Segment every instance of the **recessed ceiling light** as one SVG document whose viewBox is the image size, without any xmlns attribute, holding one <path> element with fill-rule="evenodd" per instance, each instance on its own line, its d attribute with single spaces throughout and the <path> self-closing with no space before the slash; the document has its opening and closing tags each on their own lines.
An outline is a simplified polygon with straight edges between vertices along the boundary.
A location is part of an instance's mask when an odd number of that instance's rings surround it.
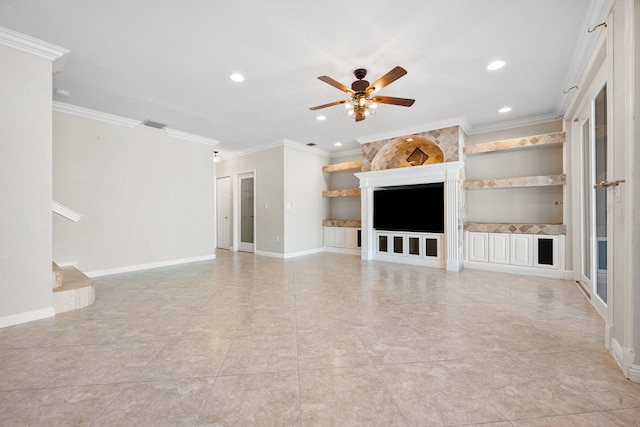
<svg viewBox="0 0 640 427">
<path fill-rule="evenodd" d="M 496 70 L 500 69 L 505 66 L 505 62 L 501 60 L 496 60 L 492 62 L 487 66 L 488 71 L 489 70 Z"/>
<path fill-rule="evenodd" d="M 341 142 L 337 142 L 334 144 L 337 148 L 338 147 L 342 146 L 342 143 Z"/>
<path fill-rule="evenodd" d="M 234 73 L 230 75 L 230 79 L 235 82 L 242 82 L 246 79 L 245 78 L 242 74 L 238 73 Z"/>
<path fill-rule="evenodd" d="M 407 138 L 406 141 L 408 142 L 412 142 L 414 139 L 410 137 L 411 138 Z"/>
<path fill-rule="evenodd" d="M 511 111 L 513 109 L 510 107 L 504 107 L 500 109 L 497 111 L 500 113 L 506 113 Z"/>
<path fill-rule="evenodd" d="M 327 120 L 326 119 L 326 117 L 322 115 L 320 115 L 316 117 L 316 120 L 321 121 Z"/>
</svg>

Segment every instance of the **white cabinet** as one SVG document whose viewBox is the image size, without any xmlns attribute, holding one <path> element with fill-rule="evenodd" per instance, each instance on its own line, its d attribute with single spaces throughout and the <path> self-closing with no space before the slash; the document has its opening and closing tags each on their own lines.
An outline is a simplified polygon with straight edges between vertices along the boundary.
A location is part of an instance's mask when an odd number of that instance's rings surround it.
<svg viewBox="0 0 640 427">
<path fill-rule="evenodd" d="M 490 270 L 519 272 L 526 271 L 530 274 L 548 275 L 547 273 L 543 273 L 541 269 L 562 271 L 564 267 L 562 260 L 564 249 L 564 235 L 543 235 L 489 232 L 476 232 L 466 231 L 465 236 L 465 259 L 470 267 Z"/>
<path fill-rule="evenodd" d="M 468 260 L 473 261 L 488 262 L 488 233 L 478 232 L 468 232 Z"/>
<path fill-rule="evenodd" d="M 510 264 L 510 235 L 503 233 L 488 233 L 489 243 L 489 250 L 488 261 L 492 263 L 505 264 Z"/>
<path fill-rule="evenodd" d="M 558 268 L 559 257 L 558 236 L 538 235 L 534 235 L 534 242 L 533 265 L 540 268 Z"/>
<path fill-rule="evenodd" d="M 334 248 L 360 249 L 360 241 L 359 237 L 360 229 L 349 227 L 334 227 L 324 226 L 324 241 L 325 247 Z"/>
<path fill-rule="evenodd" d="M 510 245 L 510 262 L 512 265 L 527 266 L 533 266 L 533 235 L 523 234 L 511 234 Z"/>
</svg>

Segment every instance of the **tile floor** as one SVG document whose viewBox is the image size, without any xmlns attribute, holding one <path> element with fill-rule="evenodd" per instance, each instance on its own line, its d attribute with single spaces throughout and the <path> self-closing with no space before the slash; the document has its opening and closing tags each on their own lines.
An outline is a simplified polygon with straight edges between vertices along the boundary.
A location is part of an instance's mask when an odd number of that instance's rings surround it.
<svg viewBox="0 0 640 427">
<path fill-rule="evenodd" d="M 625 379 L 603 345 L 603 323 L 573 282 L 468 270 L 459 273 L 379 262 L 365 263 L 357 257 L 326 253 L 286 260 L 219 251 L 217 260 L 97 278 L 97 303 L 87 308 L 40 321 L 0 329 L 0 425 L 5 426 L 195 426 L 218 425 L 253 426 L 316 425 L 325 426 L 437 426 L 460 425 L 513 426 L 640 426 L 640 386 Z"/>
</svg>

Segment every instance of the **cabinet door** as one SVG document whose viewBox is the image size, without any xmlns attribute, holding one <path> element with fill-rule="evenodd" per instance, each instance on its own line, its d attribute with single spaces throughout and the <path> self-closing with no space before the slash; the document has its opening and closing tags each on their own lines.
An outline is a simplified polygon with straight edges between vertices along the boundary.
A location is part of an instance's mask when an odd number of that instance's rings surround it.
<svg viewBox="0 0 640 427">
<path fill-rule="evenodd" d="M 488 233 L 474 232 L 469 232 L 468 253 L 469 261 L 473 261 L 488 262 Z"/>
<path fill-rule="evenodd" d="M 500 233 L 489 233 L 489 262 L 493 263 L 508 264 L 510 263 L 510 234 Z"/>
<path fill-rule="evenodd" d="M 354 228 L 343 228 L 344 232 L 344 247 L 346 248 L 350 248 L 352 249 L 357 247 L 357 230 Z"/>
<path fill-rule="evenodd" d="M 341 248 L 345 247 L 345 228 L 341 227 L 334 227 L 335 231 L 335 247 L 337 247 Z"/>
<path fill-rule="evenodd" d="M 510 244 L 510 260 L 512 265 L 529 266 L 533 266 L 533 235 L 517 234 L 512 234 Z"/>
<path fill-rule="evenodd" d="M 324 227 L 325 236 L 325 240 L 324 243 L 326 247 L 335 247 L 335 227 Z"/>
<path fill-rule="evenodd" d="M 558 236 L 542 235 L 534 235 L 534 266 L 536 267 L 558 269 Z"/>
</svg>

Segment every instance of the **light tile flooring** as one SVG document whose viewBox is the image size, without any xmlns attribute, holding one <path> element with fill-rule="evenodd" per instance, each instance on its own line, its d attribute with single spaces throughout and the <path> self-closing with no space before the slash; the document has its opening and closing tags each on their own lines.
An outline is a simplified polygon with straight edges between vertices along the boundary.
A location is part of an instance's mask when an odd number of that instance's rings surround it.
<svg viewBox="0 0 640 427">
<path fill-rule="evenodd" d="M 106 277 L 96 279 L 97 301 L 93 306 L 40 321 L 0 329 L 0 425 L 183 426 L 218 425 L 257 426 L 303 425 L 430 426 L 454 425 L 523 426 L 640 426 L 640 386 L 625 379 L 603 344 L 603 322 L 573 282 L 468 270 L 460 273 L 379 262 L 362 262 L 358 257 L 326 253 L 286 260 L 219 251 L 217 260 Z"/>
</svg>

